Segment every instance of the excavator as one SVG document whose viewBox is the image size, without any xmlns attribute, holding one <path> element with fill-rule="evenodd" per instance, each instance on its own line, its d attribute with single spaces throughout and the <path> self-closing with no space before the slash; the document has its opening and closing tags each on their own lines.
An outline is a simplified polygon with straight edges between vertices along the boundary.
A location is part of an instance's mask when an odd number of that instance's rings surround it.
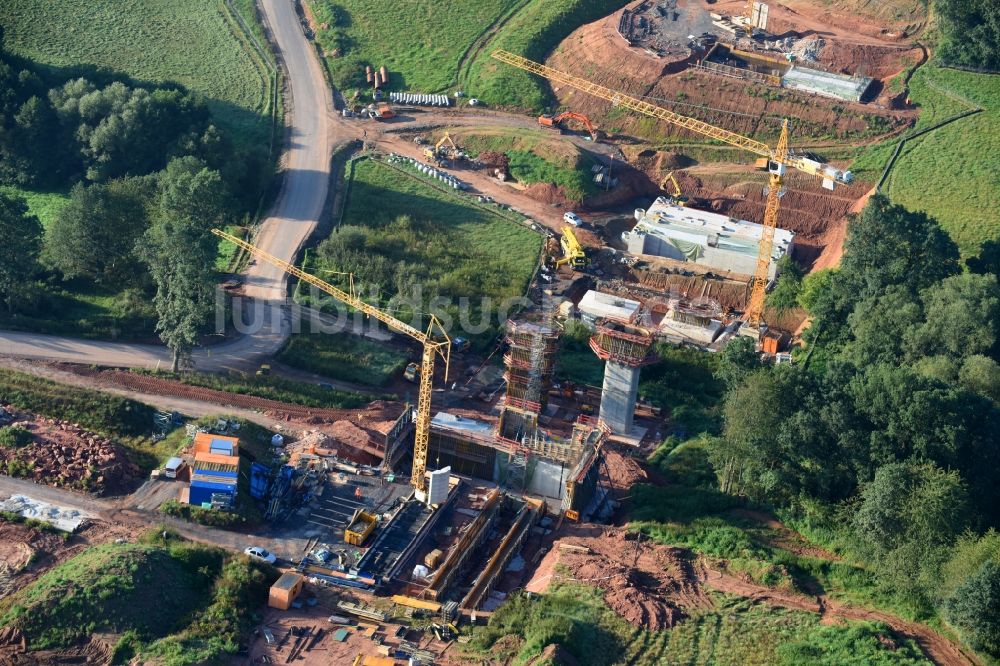
<svg viewBox="0 0 1000 666">
<path fill-rule="evenodd" d="M 587 116 L 577 113 L 568 111 L 556 115 L 548 114 L 544 114 L 538 117 L 538 123 L 542 126 L 546 127 L 561 128 L 561 124 L 567 120 L 575 120 L 582 123 L 589 132 L 592 141 L 597 141 L 597 132 Z"/>
<path fill-rule="evenodd" d="M 245 250 L 255 258 L 270 264 L 299 279 L 318 288 L 343 303 L 384 324 L 391 330 L 407 335 L 421 344 L 423 349 L 419 369 L 419 385 L 416 415 L 411 484 L 415 491 L 415 497 L 421 501 L 427 501 L 427 483 L 426 474 L 434 372 L 436 357 L 440 356 L 445 362 L 444 378 L 446 383 L 450 364 L 451 340 L 439 319 L 432 314 L 426 331 L 406 323 L 366 302 L 355 294 L 352 286 L 350 294 L 239 238 L 219 229 L 211 229 L 212 233 Z"/>
<path fill-rule="evenodd" d="M 449 133 L 445 132 L 444 136 L 437 142 L 433 148 L 426 148 L 424 152 L 426 157 L 436 162 L 440 162 L 442 158 L 447 158 L 455 160 L 461 159 L 463 155 Z M 450 149 L 445 149 L 447 145 Z"/>
<path fill-rule="evenodd" d="M 667 173 L 661 181 L 659 186 L 661 190 L 667 191 L 667 185 L 669 181 L 673 186 L 673 192 L 671 198 L 675 204 L 682 207 L 687 205 L 689 201 L 689 197 L 683 195 L 681 189 L 673 171 Z"/>
<path fill-rule="evenodd" d="M 788 167 L 821 179 L 824 188 L 832 190 L 839 184 L 850 184 L 853 180 L 853 174 L 803 155 L 792 153 L 789 147 L 789 121 L 783 120 L 777 145 L 773 148 L 765 143 L 655 105 L 645 100 L 600 85 L 582 78 L 544 65 L 504 50 L 496 50 L 491 55 L 494 59 L 560 84 L 610 102 L 615 107 L 662 120 L 675 126 L 753 153 L 767 160 L 769 178 L 763 225 L 758 251 L 757 265 L 750 284 L 750 297 L 745 314 L 747 332 L 752 336 L 763 333 L 763 313 L 772 255 L 774 234 L 777 224 L 781 198 L 785 193 L 785 174 Z"/>
</svg>

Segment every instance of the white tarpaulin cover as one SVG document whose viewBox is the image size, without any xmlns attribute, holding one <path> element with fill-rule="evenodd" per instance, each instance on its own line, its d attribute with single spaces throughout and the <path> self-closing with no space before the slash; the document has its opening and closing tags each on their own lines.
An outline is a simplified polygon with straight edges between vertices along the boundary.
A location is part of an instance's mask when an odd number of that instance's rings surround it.
<svg viewBox="0 0 1000 666">
<path fill-rule="evenodd" d="M 17 514 L 23 517 L 46 522 L 59 529 L 68 532 L 74 532 L 84 522 L 90 518 L 89 514 L 75 509 L 54 505 L 21 495 L 14 495 L 0 503 L 0 510 Z"/>
</svg>

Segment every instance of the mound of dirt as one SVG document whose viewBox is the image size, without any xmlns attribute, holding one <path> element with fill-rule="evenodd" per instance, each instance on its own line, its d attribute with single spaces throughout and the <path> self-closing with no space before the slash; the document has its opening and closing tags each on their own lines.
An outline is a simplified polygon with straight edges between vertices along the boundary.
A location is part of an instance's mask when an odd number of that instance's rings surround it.
<svg viewBox="0 0 1000 666">
<path fill-rule="evenodd" d="M 575 657 L 559 644 L 550 644 L 544 648 L 538 656 L 527 662 L 527 666 L 579 666 L 579 662 Z"/>
<path fill-rule="evenodd" d="M 661 171 L 667 171 L 675 169 L 684 168 L 694 164 L 694 160 L 684 154 L 676 152 L 669 151 L 667 152 L 659 152 L 657 156 L 657 168 Z"/>
<path fill-rule="evenodd" d="M 607 477 L 611 487 L 616 490 L 627 490 L 637 483 L 645 482 L 648 477 L 646 472 L 635 459 L 609 447 L 604 447 L 604 459 L 607 470 Z"/>
<path fill-rule="evenodd" d="M 710 607 L 712 603 L 702 590 L 696 576 L 681 550 L 652 543 L 619 529 L 608 529 L 598 535 L 566 538 L 555 544 L 553 551 L 557 553 L 558 562 L 569 570 L 574 579 L 595 586 L 604 591 L 604 599 L 610 608 L 633 625 L 652 630 L 670 629 L 688 616 L 686 609 Z"/>
<path fill-rule="evenodd" d="M 566 196 L 565 192 L 562 188 L 551 183 L 536 183 L 527 187 L 523 192 L 525 195 L 543 203 L 555 205 L 566 208 L 573 208 L 577 203 Z"/>
</svg>

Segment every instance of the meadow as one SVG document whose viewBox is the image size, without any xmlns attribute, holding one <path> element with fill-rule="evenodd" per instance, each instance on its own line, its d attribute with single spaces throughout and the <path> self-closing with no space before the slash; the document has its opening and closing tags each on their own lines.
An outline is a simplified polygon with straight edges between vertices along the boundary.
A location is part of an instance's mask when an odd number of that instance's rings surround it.
<svg viewBox="0 0 1000 666">
<path fill-rule="evenodd" d="M 266 67 L 222 4 L 197 0 L 66 0 L 42 4 L 31 0 L 8 0 L 0 5 L 0 23 L 5 29 L 6 49 L 33 60 L 60 77 L 77 75 L 93 77 L 95 70 L 130 77 L 140 82 L 157 83 L 172 81 L 203 94 L 218 123 L 241 145 L 266 144 L 270 137 L 270 84 Z M 246 2 L 240 2 L 241 13 L 249 25 L 256 21 Z"/>
<path fill-rule="evenodd" d="M 913 210 L 924 211 L 938 219 L 959 246 L 963 257 L 976 256 L 984 242 L 1000 239 L 1000 220 L 995 213 L 1000 207 L 1000 135 L 995 131 L 1000 121 L 1000 77 L 940 68 L 927 64 L 912 77 L 910 95 L 921 111 L 915 131 L 928 127 L 957 113 L 976 106 L 984 108 L 983 112 L 956 121 L 906 143 L 883 189 L 893 201 Z M 851 167 L 860 178 L 874 182 L 878 180 L 895 147 L 894 142 L 875 146 L 865 151 Z"/>
<path fill-rule="evenodd" d="M 389 72 L 390 88 L 424 93 L 445 92 L 457 81 L 459 68 L 467 53 L 479 36 L 509 11 L 524 4 L 524 0 L 453 0 L 408 3 L 402 12 L 399 3 L 389 0 L 309 0 L 318 25 L 317 40 L 329 55 L 340 54 L 327 60 L 337 86 L 347 89 L 363 87 L 365 64 L 377 68 L 385 64 Z"/>
<path fill-rule="evenodd" d="M 608 15 L 626 3 L 617 0 L 455 0 L 410 3 L 404 15 L 392 0 L 309 0 L 318 28 L 317 40 L 327 57 L 326 62 L 335 83 L 348 92 L 365 88 L 364 65 L 385 66 L 389 69 L 389 89 L 426 93 L 460 90 L 489 104 L 539 110 L 547 104 L 547 85 L 524 73 L 494 62 L 488 54 L 501 47 L 540 61 L 578 26 Z"/>
</svg>

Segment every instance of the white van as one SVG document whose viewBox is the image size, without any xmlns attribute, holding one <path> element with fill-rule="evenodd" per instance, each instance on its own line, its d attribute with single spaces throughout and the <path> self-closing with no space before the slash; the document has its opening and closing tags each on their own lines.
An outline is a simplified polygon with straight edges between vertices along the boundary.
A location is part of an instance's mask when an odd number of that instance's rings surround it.
<svg viewBox="0 0 1000 666">
<path fill-rule="evenodd" d="M 582 219 L 576 214 L 572 212 L 565 212 L 563 218 L 565 222 L 575 227 L 579 227 L 582 223 Z"/>
</svg>

